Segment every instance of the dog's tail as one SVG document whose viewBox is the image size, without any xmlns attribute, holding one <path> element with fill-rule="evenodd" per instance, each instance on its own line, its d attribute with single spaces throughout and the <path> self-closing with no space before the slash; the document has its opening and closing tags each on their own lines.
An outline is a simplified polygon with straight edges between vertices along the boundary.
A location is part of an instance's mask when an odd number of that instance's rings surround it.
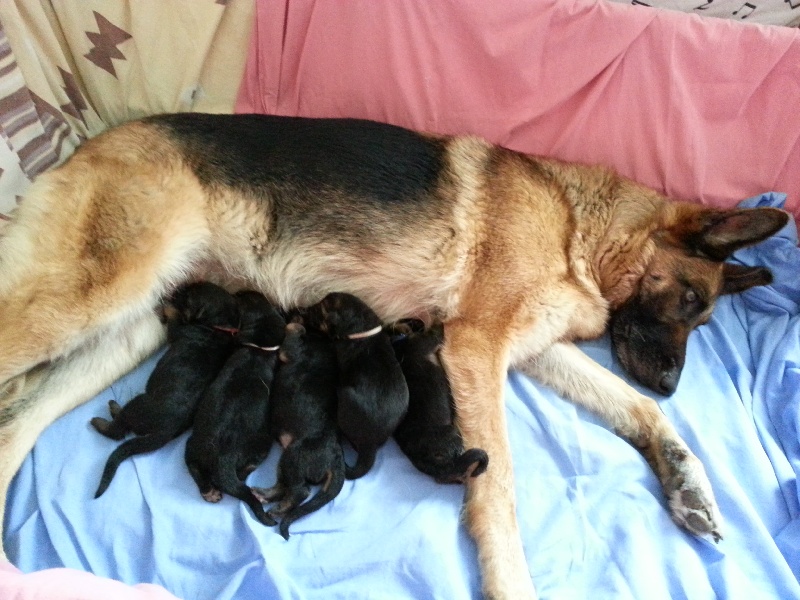
<svg viewBox="0 0 800 600">
<path fill-rule="evenodd" d="M 282 519 L 279 528 L 280 533 L 287 541 L 289 538 L 289 526 L 295 521 L 321 508 L 338 496 L 342 489 L 345 481 L 345 471 L 343 462 L 333 468 L 328 470 L 326 480 L 319 491 L 312 498 L 289 511 Z"/>
<path fill-rule="evenodd" d="M 261 503 L 254 494 L 250 487 L 237 478 L 234 465 L 223 466 L 218 473 L 220 479 L 218 483 L 220 491 L 240 500 L 249 506 L 257 520 L 265 526 L 275 526 L 277 523 L 264 509 Z"/>
<path fill-rule="evenodd" d="M 361 446 L 358 450 L 358 455 L 355 465 L 351 467 L 345 463 L 345 475 L 348 480 L 356 479 L 362 477 L 371 469 L 375 462 L 377 451 L 377 447 L 373 446 Z"/>
<path fill-rule="evenodd" d="M 159 432 L 136 437 L 126 441 L 121 444 L 112 452 L 107 461 L 97 490 L 95 494 L 95 498 L 99 498 L 106 490 L 110 484 L 120 464 L 126 459 L 135 455 L 153 451 L 161 448 L 176 436 L 171 432 Z"/>
</svg>

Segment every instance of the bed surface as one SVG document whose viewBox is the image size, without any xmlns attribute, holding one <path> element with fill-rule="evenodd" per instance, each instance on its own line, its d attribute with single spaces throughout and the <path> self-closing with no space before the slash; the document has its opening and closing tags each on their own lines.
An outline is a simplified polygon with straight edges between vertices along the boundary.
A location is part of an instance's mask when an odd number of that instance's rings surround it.
<svg viewBox="0 0 800 600">
<path fill-rule="evenodd" d="M 710 323 L 691 334 L 686 365 L 677 393 L 659 404 L 707 469 L 725 520 L 724 539 L 719 545 L 684 534 L 669 519 L 658 482 L 643 458 L 593 417 L 515 372 L 510 373 L 505 392 L 516 479 L 518 510 L 530 570 L 542 598 L 800 598 L 800 514 L 797 481 L 800 464 L 800 257 L 795 226 L 791 222 L 778 236 L 734 256 L 745 264 L 769 265 L 775 275 L 775 284 L 720 300 Z M 88 426 L 90 417 L 105 414 L 108 399 L 125 401 L 142 389 L 156 356 L 97 397 L 54 423 L 42 436 L 15 480 L 6 522 L 6 544 L 12 561 L 27 572 L 64 565 L 130 583 L 155 582 L 181 598 L 217 600 L 257 598 L 475 598 L 480 596 L 475 548 L 458 519 L 464 488 L 439 484 L 416 471 L 392 441 L 380 451 L 375 468 L 364 478 L 347 484 L 335 502 L 294 524 L 289 542 L 256 521 L 246 506 L 228 497 L 216 506 L 203 502 L 182 461 L 186 434 L 155 453 L 126 461 L 102 499 L 92 499 L 104 462 L 115 445 Z M 280 452 L 276 445 L 267 460 L 247 481 L 252 485 L 272 485 Z M 605 338 L 581 347 L 593 358 L 620 374 Z M 771 193 L 750 203 L 781 205 L 782 196 Z"/>
</svg>

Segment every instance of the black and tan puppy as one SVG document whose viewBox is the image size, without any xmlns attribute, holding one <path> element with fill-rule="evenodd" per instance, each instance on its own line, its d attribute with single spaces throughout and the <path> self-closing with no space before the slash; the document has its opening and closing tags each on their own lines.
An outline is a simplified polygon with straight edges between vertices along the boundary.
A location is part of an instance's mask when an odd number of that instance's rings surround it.
<svg viewBox="0 0 800 600">
<path fill-rule="evenodd" d="M 267 525 L 276 524 L 263 509 L 260 502 L 244 482 L 244 477 L 266 458 L 272 441 L 267 428 L 270 394 L 277 362 L 277 351 L 284 336 L 285 322 L 275 307 L 260 292 L 244 291 L 236 294 L 241 316 L 241 324 L 237 338 L 242 345 L 231 356 L 201 399 L 193 423 L 193 430 L 187 442 L 185 453 L 186 464 L 204 499 L 210 502 L 218 502 L 224 492 L 245 502 L 260 522 Z"/>
<path fill-rule="evenodd" d="M 413 331 L 409 326 L 401 324 L 393 330 L 403 333 L 393 341 L 393 346 L 407 383 L 409 394 L 409 405 L 408 412 L 394 432 L 395 440 L 417 469 L 443 483 L 461 483 L 484 472 L 488 464 L 488 456 L 484 450 L 475 448 L 465 451 L 462 436 L 454 424 L 454 411 L 453 400 L 447 376 L 438 358 L 438 352 L 443 343 L 443 329 L 440 325 L 424 331 Z"/>
<path fill-rule="evenodd" d="M 352 468 L 348 466 L 346 472 L 348 479 L 355 479 L 367 473 L 374 463 L 377 449 L 389 439 L 408 409 L 408 389 L 402 371 L 394 353 L 389 336 L 383 329 L 380 319 L 368 305 L 351 294 L 333 292 L 308 311 L 310 320 L 319 320 L 319 325 L 333 339 L 339 371 L 337 420 L 340 430 L 358 452 L 357 462 Z"/>
<path fill-rule="evenodd" d="M 341 492 L 345 478 L 345 462 L 335 419 L 338 369 L 335 352 L 330 341 L 317 332 L 309 331 L 298 321 L 287 325 L 285 338 L 280 350 L 280 364 L 273 388 L 270 413 L 270 433 L 285 448 L 279 462 L 277 483 L 273 488 L 255 490 L 263 502 L 280 502 L 268 513 L 274 517 L 281 517 L 280 534 L 288 540 L 290 524 L 330 502 Z M 313 498 L 303 503 L 311 491 L 311 485 L 321 484 L 321 488 Z"/>
<path fill-rule="evenodd" d="M 95 497 L 103 495 L 121 462 L 131 456 L 158 449 L 190 428 L 200 398 L 217 375 L 237 344 L 234 336 L 239 326 L 239 310 L 235 298 L 220 287 L 205 281 L 185 286 L 176 291 L 164 307 L 164 315 L 167 321 L 169 348 L 157 363 L 146 384 L 145 391 L 121 407 L 114 401 L 109 402 L 112 421 L 95 416 L 91 421 L 96 430 L 109 438 L 120 440 L 131 431 L 138 436 L 124 442 L 113 451 L 106 464 Z"/>
</svg>

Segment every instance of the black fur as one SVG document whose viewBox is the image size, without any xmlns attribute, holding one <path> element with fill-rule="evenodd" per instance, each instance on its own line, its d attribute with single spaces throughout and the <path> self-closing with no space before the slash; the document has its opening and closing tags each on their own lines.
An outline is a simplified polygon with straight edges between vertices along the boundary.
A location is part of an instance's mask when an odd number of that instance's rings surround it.
<svg viewBox="0 0 800 600">
<path fill-rule="evenodd" d="M 244 481 L 246 475 L 266 458 L 272 442 L 267 426 L 271 388 L 277 363 L 277 349 L 284 337 L 285 322 L 278 312 L 261 293 L 248 291 L 236 293 L 241 315 L 241 326 L 237 338 L 240 343 L 258 346 L 244 345 L 234 352 L 201 399 L 194 420 L 192 433 L 187 442 L 185 453 L 186 464 L 204 499 L 215 502 L 225 493 L 242 500 L 250 507 L 258 520 L 265 525 L 274 525 L 275 521 L 269 517 Z"/>
<path fill-rule="evenodd" d="M 281 365 L 276 376 L 271 403 L 270 428 L 272 435 L 285 448 L 278 465 L 278 480 L 276 486 L 267 490 L 259 490 L 262 501 L 280 501 L 278 506 L 269 512 L 273 516 L 281 516 L 280 533 L 288 540 L 290 523 L 326 505 L 340 493 L 345 479 L 345 464 L 335 420 L 337 377 L 336 355 L 330 341 L 320 334 L 308 331 L 299 322 L 287 325 L 287 334 L 280 351 Z M 313 498 L 303 503 L 310 493 L 310 484 L 323 484 L 321 488 Z"/>
<path fill-rule="evenodd" d="M 170 137 L 180 143 L 200 181 L 206 185 L 225 185 L 234 188 L 278 192 L 278 187 L 288 194 L 305 194 L 312 189 L 321 197 L 327 193 L 342 194 L 366 202 L 385 204 L 406 204 L 420 198 L 435 188 L 443 167 L 444 146 L 440 141 L 400 127 L 359 119 L 313 119 L 266 115 L 233 115 L 185 113 L 152 117 L 145 121 L 169 130 Z"/>
<path fill-rule="evenodd" d="M 438 359 L 437 353 L 443 342 L 443 329 L 439 326 L 420 333 L 410 332 L 394 342 L 394 348 L 408 386 L 409 394 L 409 407 L 406 415 L 394 432 L 395 441 L 418 469 L 434 478 L 441 483 L 462 483 L 469 477 L 475 477 L 484 472 L 488 464 L 488 456 L 483 449 L 470 449 L 465 452 L 462 438 L 454 423 L 454 409 L 452 396 L 446 374 Z"/>
<path fill-rule="evenodd" d="M 408 390 L 402 371 L 394 353 L 389 336 L 385 331 L 360 339 L 349 339 L 350 335 L 370 330 L 381 325 L 380 319 L 365 303 L 350 294 L 331 293 L 309 311 L 310 318 L 319 320 L 334 341 L 339 372 L 337 422 L 341 431 L 358 452 L 357 462 L 352 468 L 347 466 L 347 479 L 355 479 L 367 473 L 374 463 L 377 449 L 389 439 L 408 409 Z"/>
<path fill-rule="evenodd" d="M 143 393 L 135 397 L 122 408 L 113 401 L 109 403 L 113 421 L 95 417 L 90 422 L 103 435 L 119 441 L 130 431 L 139 436 L 124 442 L 113 451 L 106 464 L 95 497 L 103 495 L 122 461 L 133 455 L 156 450 L 189 429 L 199 400 L 236 347 L 236 341 L 231 333 L 214 329 L 218 327 L 237 329 L 239 324 L 239 312 L 235 299 L 223 289 L 213 284 L 204 282 L 185 286 L 177 290 L 167 305 L 168 338 L 170 345 L 153 370 Z"/>
</svg>

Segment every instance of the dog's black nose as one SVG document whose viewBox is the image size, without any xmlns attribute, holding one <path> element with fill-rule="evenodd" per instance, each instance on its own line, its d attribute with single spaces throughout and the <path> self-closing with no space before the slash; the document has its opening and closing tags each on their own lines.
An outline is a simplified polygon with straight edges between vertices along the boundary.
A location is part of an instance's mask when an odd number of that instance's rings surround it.
<svg viewBox="0 0 800 600">
<path fill-rule="evenodd" d="M 658 391 L 664 395 L 671 395 L 676 389 L 680 376 L 681 372 L 678 367 L 673 367 L 663 372 L 658 387 L 659 387 Z"/>
</svg>

